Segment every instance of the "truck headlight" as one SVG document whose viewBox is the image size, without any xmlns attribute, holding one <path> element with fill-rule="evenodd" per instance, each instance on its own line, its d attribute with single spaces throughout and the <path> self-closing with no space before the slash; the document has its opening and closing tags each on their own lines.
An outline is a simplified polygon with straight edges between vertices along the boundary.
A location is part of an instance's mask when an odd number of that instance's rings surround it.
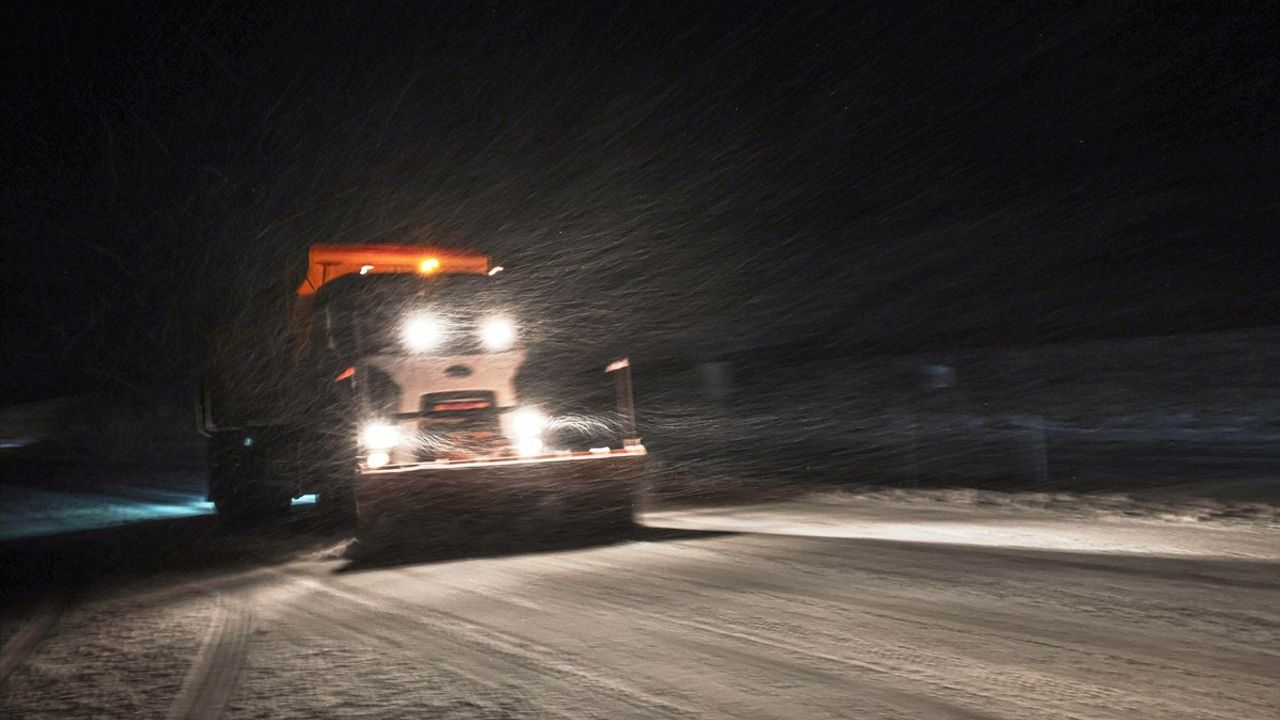
<svg viewBox="0 0 1280 720">
<path fill-rule="evenodd" d="M 548 420 L 542 413 L 533 408 L 522 408 L 514 412 L 511 424 L 515 434 L 515 446 L 519 455 L 527 457 L 539 455 L 544 452 L 544 445 L 541 435 L 547 424 Z"/>
<path fill-rule="evenodd" d="M 514 412 L 512 426 L 518 441 L 539 438 L 547 423 L 546 417 L 540 412 L 533 408 L 522 408 Z"/>
<path fill-rule="evenodd" d="M 540 455 L 544 452 L 544 445 L 541 439 L 537 437 L 532 437 L 528 438 L 522 438 L 518 440 L 516 445 L 518 454 L 523 457 L 528 457 Z"/>
<path fill-rule="evenodd" d="M 436 348 L 441 344 L 445 336 L 447 328 L 443 320 L 433 315 L 423 314 L 409 317 L 405 320 L 402 330 L 402 339 L 406 347 L 413 352 L 425 352 Z"/>
<path fill-rule="evenodd" d="M 395 447 L 402 441 L 402 435 L 399 429 L 393 425 L 383 422 L 375 422 L 362 427 L 360 434 L 360 439 L 365 448 L 375 451 L 385 451 Z"/>
<path fill-rule="evenodd" d="M 497 351 L 506 350 L 514 344 L 516 339 L 516 327 L 512 321 L 503 317 L 493 317 L 484 321 L 479 328 L 481 341 L 486 350 Z"/>
</svg>

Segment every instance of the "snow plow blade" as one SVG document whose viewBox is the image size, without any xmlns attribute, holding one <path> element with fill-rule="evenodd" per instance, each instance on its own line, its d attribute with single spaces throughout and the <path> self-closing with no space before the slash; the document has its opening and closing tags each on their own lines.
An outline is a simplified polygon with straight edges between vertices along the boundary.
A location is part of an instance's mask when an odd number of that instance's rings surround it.
<svg viewBox="0 0 1280 720">
<path fill-rule="evenodd" d="M 569 529 L 597 532 L 626 530 L 634 525 L 634 511 L 644 482 L 646 455 L 642 446 L 606 452 L 585 452 L 530 458 L 451 462 L 433 462 L 363 471 L 356 484 L 357 536 L 362 541 L 410 543 L 442 536 L 466 535 L 474 530 L 515 529 L 538 532 Z"/>
</svg>

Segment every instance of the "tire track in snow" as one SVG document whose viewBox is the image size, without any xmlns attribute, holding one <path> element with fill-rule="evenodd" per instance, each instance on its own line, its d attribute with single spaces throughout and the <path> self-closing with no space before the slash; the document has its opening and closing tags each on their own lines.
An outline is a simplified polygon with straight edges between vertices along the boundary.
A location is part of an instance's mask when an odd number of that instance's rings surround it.
<svg viewBox="0 0 1280 720">
<path fill-rule="evenodd" d="M 966 615 L 918 603 L 917 599 L 859 597 L 851 603 L 848 596 L 771 571 L 740 574 L 723 568 L 716 572 L 669 569 L 660 576 L 646 575 L 657 587 L 664 581 L 678 580 L 687 584 L 682 592 L 699 593 L 698 587 L 728 590 L 750 588 L 753 593 L 767 595 L 782 603 L 803 598 L 845 606 L 851 611 L 882 621 L 916 626 L 920 630 L 942 631 L 971 637 L 979 641 L 1007 641 L 1028 643 L 1080 657 L 1092 657 L 1111 669 L 1145 667 L 1168 677 L 1177 674 L 1196 686 L 1211 687 L 1229 678 L 1237 689 L 1248 683 L 1251 696 L 1263 687 L 1260 672 L 1248 677 L 1227 677 L 1200 666 L 1162 657 L 1160 653 L 1125 652 L 1125 639 L 1112 644 L 1071 640 L 1069 635 L 1046 628 L 1037 633 L 1027 617 L 1015 617 L 987 609 Z M 1130 702 L 1133 707 L 1167 705 L 1172 717 L 1182 700 L 1144 696 L 1145 690 L 1134 693 L 1124 687 L 1096 688 L 1077 677 L 1060 677 L 1018 669 L 1019 681 L 1001 673 L 1001 685 L 1025 683 L 1025 697 L 1061 704 L 1063 714 L 1083 698 L 1102 691 L 1108 703 Z M 887 674 L 896 674 L 956 693 L 962 688 L 967 694 L 982 686 L 983 674 L 970 675 L 975 668 L 952 668 L 960 674 L 938 675 L 934 670 L 948 666 L 929 650 L 932 660 L 925 663 L 922 656 L 900 654 L 909 648 L 884 646 L 874 654 L 875 662 L 853 662 L 835 657 L 815 657 Z M 617 603 L 619 593 L 606 593 L 588 583 L 569 584 L 575 601 L 590 601 L 602 607 L 637 610 L 645 607 Z M 719 619 L 715 625 L 686 618 L 670 617 L 668 622 L 702 632 L 724 634 L 727 629 Z M 599 571 L 596 577 L 604 577 L 616 567 L 597 558 L 576 557 L 573 564 Z M 740 642 L 776 644 L 763 638 L 757 626 L 737 637 Z M 778 649 L 811 656 L 804 646 L 781 640 Z M 531 561 L 552 569 L 560 562 L 548 556 Z M 1017 704 L 1021 699 L 1005 692 L 1000 699 Z M 1014 622 L 1011 631 L 1000 631 L 1001 624 Z M 1224 702 L 1234 700 L 1228 691 L 1219 699 Z M 1235 717 L 1229 710 L 1215 717 Z M 917 650 L 923 652 L 930 646 L 922 645 Z M 781 582 L 783 576 L 795 582 Z M 757 575 L 772 576 L 767 581 Z"/>
<path fill-rule="evenodd" d="M 1196 648 L 1188 648 L 1178 657 L 1163 656 L 1151 638 L 1125 629 L 1131 620 L 1116 619 L 1105 629 L 1092 621 L 1055 615 L 1051 626 L 1034 617 L 991 606 L 974 607 L 960 604 L 951 609 L 920 597 L 881 593 L 877 588 L 858 596 L 852 607 L 860 612 L 890 620 L 944 628 L 969 635 L 1017 639 L 1066 650 L 1105 656 L 1107 660 L 1180 672 L 1198 672 L 1206 660 L 1225 663 L 1233 670 L 1256 674 L 1269 674 L 1269 661 L 1215 656 L 1202 657 Z M 661 573 L 664 578 L 678 578 L 690 586 L 721 590 L 750 589 L 754 592 L 776 595 L 780 599 L 803 597 L 818 601 L 848 604 L 847 593 L 815 578 L 787 574 L 786 569 L 797 557 L 831 560 L 829 553 L 790 547 L 785 555 L 751 554 L 758 563 L 768 563 L 776 569 L 766 572 L 757 563 L 753 572 L 743 572 L 728 566 L 717 566 L 714 572 L 666 567 Z M 882 573 L 879 567 L 853 567 L 837 562 L 826 569 L 834 573 L 862 572 L 878 583 Z M 734 538 L 736 545 L 777 553 L 778 548 L 755 538 Z M 650 551 L 674 559 L 688 559 L 687 552 L 655 545 Z M 610 573 L 612 566 L 598 559 L 576 558 L 575 563 Z M 1043 591 L 1030 587 L 1022 591 L 1044 598 Z M 948 595 L 963 588 L 947 586 Z M 539 561 L 553 568 L 553 562 L 544 558 Z M 1114 606 L 1110 610 L 1123 611 L 1124 607 Z M 1096 588 L 1096 584 L 1090 583 L 1085 587 Z M 1150 614 L 1139 619 L 1151 620 Z"/>
<path fill-rule="evenodd" d="M 663 646 L 726 662 L 723 668 L 752 669 L 762 671 L 766 677 L 813 683 L 831 688 L 838 688 L 856 697 L 876 716 L 915 713 L 923 717 L 977 720 L 994 716 L 928 692 L 914 692 L 893 687 L 890 683 L 897 669 L 890 664 L 856 660 L 806 648 L 804 644 L 763 637 L 757 628 L 728 628 L 654 612 L 652 608 L 617 602 L 605 594 L 587 592 L 575 585 L 578 598 L 592 602 L 573 606 L 576 613 L 604 620 L 629 617 L 633 627 L 643 627 L 647 638 L 660 641 Z M 514 597 L 480 595 L 475 603 L 477 612 L 492 605 L 506 606 L 515 612 L 529 606 Z M 507 631 L 487 625 L 480 625 L 472 618 L 430 608 L 431 613 L 447 617 L 457 622 L 476 625 L 488 634 L 507 635 Z M 400 597 L 370 588 L 371 593 L 403 606 L 406 610 L 423 610 Z M 471 592 L 464 585 L 437 578 L 431 580 L 435 585 L 461 592 Z M 934 690 L 947 685 L 946 680 L 921 676 L 914 679 Z M 979 706 L 991 699 L 978 693 L 968 693 L 964 700 Z M 537 632 L 539 622 L 527 621 L 520 626 L 527 632 Z M 517 642 L 532 643 L 528 635 L 511 635 Z"/>
<path fill-rule="evenodd" d="M 60 597 L 41 603 L 32 615 L 0 649 L 0 688 L 4 685 L 12 673 L 23 664 L 26 660 L 52 632 L 62 615 L 65 608 L 65 601 Z"/>
<path fill-rule="evenodd" d="M 875 716 L 917 713 L 922 717 L 976 719 L 992 717 L 983 712 L 925 692 L 914 692 L 893 687 L 884 679 L 893 675 L 893 668 L 810 651 L 794 644 L 766 641 L 745 632 L 736 633 L 699 622 L 682 620 L 639 607 L 606 602 L 575 607 L 575 612 L 601 619 L 600 610 L 607 607 L 623 611 L 622 617 L 631 617 L 632 627 L 644 627 L 646 636 L 667 648 L 691 652 L 698 657 L 717 660 L 728 678 L 751 673 L 773 681 L 813 683 L 812 689 L 823 688 L 856 697 Z M 525 618 L 514 628 L 504 629 L 476 619 L 475 614 L 462 615 L 434 607 L 422 606 L 399 594 L 389 594 L 372 586 L 361 587 L 358 602 L 369 604 L 375 600 L 384 613 L 422 623 L 421 616 L 433 616 L 432 627 L 439 623 L 464 630 L 469 638 L 500 649 L 518 648 L 532 660 L 567 662 L 571 655 L 564 645 L 548 646 L 537 637 L 558 637 L 572 626 L 558 626 L 556 618 Z M 492 617 L 516 617 L 512 613 L 494 609 L 533 610 L 536 606 L 510 597 L 481 594 L 456 582 L 436 577 L 430 582 L 458 593 L 477 595 L 472 607 L 477 615 Z M 710 712 L 705 697 L 684 697 L 670 684 L 662 692 L 685 703 L 680 713 L 698 705 L 703 716 Z M 577 657 L 575 675 L 583 675 L 581 667 L 596 667 L 589 679 L 615 687 L 623 681 L 601 676 L 599 665 Z M 630 694 L 647 693 L 634 683 L 646 673 L 637 666 L 631 666 L 632 676 L 625 684 Z M 326 586 L 323 591 L 356 599 L 352 591 Z M 979 706 L 988 698 L 975 694 L 965 699 Z M 861 671 L 861 675 L 839 671 L 831 672 L 831 667 Z M 754 712 L 763 717 L 771 715 L 758 707 Z"/>
<path fill-rule="evenodd" d="M 219 592 L 203 643 L 166 717 L 170 720 L 215 720 L 221 717 L 230 699 L 247 653 L 249 636 L 252 624 L 252 615 L 242 603 Z"/>
<path fill-rule="evenodd" d="M 165 606 L 179 600 L 184 596 L 206 596 L 239 591 L 260 585 L 272 578 L 272 572 L 265 567 L 231 574 L 197 578 L 158 588 L 144 588 L 122 594 L 116 597 L 108 597 L 104 599 L 105 604 L 126 603 L 133 608 L 149 608 Z"/>
<path fill-rule="evenodd" d="M 1241 712 L 1228 688 L 1214 701 L 1204 689 L 1226 681 L 1245 698 L 1266 690 L 1260 677 L 1223 676 L 1222 659 L 1203 667 L 1162 662 L 1158 654 L 1128 653 L 1110 643 L 1058 643 L 1042 639 L 1035 632 L 993 633 L 978 618 L 986 609 L 972 607 L 967 626 L 958 614 L 920 605 L 917 598 L 851 598 L 846 594 L 819 593 L 826 601 L 872 619 L 882 632 L 879 638 L 846 638 L 820 633 L 828 647 L 870 643 L 871 657 L 851 658 L 845 653 L 817 653 L 802 643 L 745 619 L 726 623 L 723 615 L 710 622 L 698 622 L 696 614 L 653 614 L 653 608 L 667 607 L 671 598 L 645 597 L 618 602 L 643 587 L 663 588 L 676 579 L 688 584 L 666 590 L 675 598 L 688 593 L 703 596 L 700 586 L 737 591 L 750 586 L 757 597 L 769 597 L 775 612 L 787 606 L 820 629 L 833 606 L 808 608 L 808 584 L 789 585 L 776 576 L 767 585 L 773 592 L 759 594 L 757 572 L 709 579 L 707 570 L 665 568 L 657 573 L 640 569 L 636 563 L 624 568 L 634 582 L 610 589 L 609 579 L 618 580 L 619 564 L 580 554 L 567 559 L 541 555 L 522 559 L 522 568 L 538 567 L 545 571 L 591 568 L 591 575 L 582 582 L 540 573 L 550 584 L 536 604 L 537 591 L 524 597 L 500 591 L 480 594 L 473 609 L 485 617 L 516 617 L 522 607 L 572 607 L 586 615 L 593 613 L 593 605 L 639 623 L 658 622 L 648 633 L 670 646 L 687 646 L 695 653 L 715 656 L 729 642 L 743 649 L 755 646 L 768 656 L 790 657 L 789 664 L 846 668 L 926 685 L 917 692 L 902 693 L 891 685 L 878 697 L 888 704 L 923 712 L 924 716 L 971 713 L 997 699 L 1019 708 L 1015 716 L 1034 714 L 1046 704 L 1057 706 L 1064 717 L 1083 706 L 1093 713 L 1112 706 L 1140 708 L 1157 717 L 1177 716 L 1185 696 L 1152 696 L 1150 686 L 1133 690 L 1097 674 L 1081 675 L 1079 664 L 1086 658 L 1102 659 L 1102 675 L 1141 666 L 1177 684 L 1170 676 L 1181 676 L 1199 691 L 1203 717 L 1238 717 L 1231 709 L 1209 710 L 1221 701 Z M 998 656 L 969 667 L 955 646 L 940 653 L 926 639 L 914 645 L 911 640 L 885 644 L 891 628 L 909 629 L 909 638 L 920 638 L 922 629 L 985 642 L 1027 643 L 1048 649 L 1066 676 L 1029 668 L 1007 667 Z M 466 592 L 466 585 L 435 573 L 410 571 L 419 581 Z M 969 708 L 937 706 L 927 709 L 919 699 L 939 695 L 960 701 Z M 516 635 L 534 631 L 540 621 L 534 615 L 513 628 Z M 506 603 L 508 610 L 481 612 L 487 603 Z M 375 585 L 364 589 L 383 595 Z M 403 589 L 394 593 L 404 603 Z M 743 660 L 759 653 L 748 651 Z M 725 643 L 709 639 L 720 635 Z M 876 612 L 889 607 L 895 612 Z"/>
<path fill-rule="evenodd" d="M 537 677 L 565 688 L 589 687 L 591 691 L 583 697 L 594 706 L 605 698 L 613 699 L 624 716 L 651 717 L 705 717 L 671 701 L 675 696 L 661 697 L 645 691 L 619 678 L 605 676 L 593 670 L 590 664 L 575 660 L 560 649 L 544 646 L 430 607 L 404 604 L 386 595 L 361 595 L 306 576 L 285 571 L 281 573 L 298 584 L 359 609 L 359 614 L 342 613 L 337 605 L 310 604 L 307 611 L 314 617 L 323 616 L 330 626 L 368 640 L 375 640 L 397 647 L 419 647 L 409 644 L 407 629 L 414 626 L 429 631 L 433 640 L 450 646 L 448 670 L 485 687 L 499 687 L 513 677 L 522 678 Z M 576 717 L 580 715 L 542 706 L 540 713 Z M 388 603 L 405 611 L 397 612 L 388 609 Z M 592 715 L 600 715 L 598 707 L 593 707 Z"/>
</svg>

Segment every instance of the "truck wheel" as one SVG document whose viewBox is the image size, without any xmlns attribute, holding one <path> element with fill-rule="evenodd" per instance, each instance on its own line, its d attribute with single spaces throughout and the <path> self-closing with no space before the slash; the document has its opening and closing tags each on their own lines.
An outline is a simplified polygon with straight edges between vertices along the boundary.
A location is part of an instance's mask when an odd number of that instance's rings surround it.
<svg viewBox="0 0 1280 720">
<path fill-rule="evenodd" d="M 232 523 L 244 523 L 277 518 L 286 514 L 291 506 L 292 498 L 284 490 L 258 493 L 228 493 L 214 500 L 215 508 L 218 516 Z"/>
<path fill-rule="evenodd" d="M 239 434 L 223 433 L 213 439 L 209 463 L 211 467 L 208 484 L 209 498 L 214 501 L 216 511 L 219 517 L 232 522 L 248 522 L 281 516 L 290 509 L 293 494 L 290 490 L 273 482 L 260 462 L 240 453 Z"/>
<path fill-rule="evenodd" d="M 318 505 L 325 523 L 331 527 L 340 528 L 351 528 L 355 527 L 357 516 L 357 510 L 355 492 L 350 482 L 335 482 L 321 489 L 318 495 Z"/>
</svg>

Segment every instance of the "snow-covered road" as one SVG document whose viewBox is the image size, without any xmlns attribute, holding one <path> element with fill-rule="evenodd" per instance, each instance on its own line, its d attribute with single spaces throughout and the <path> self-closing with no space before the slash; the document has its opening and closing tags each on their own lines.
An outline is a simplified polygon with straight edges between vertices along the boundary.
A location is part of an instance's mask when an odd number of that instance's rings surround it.
<svg viewBox="0 0 1280 720">
<path fill-rule="evenodd" d="M 1280 535 L 1274 522 L 1066 513 L 1047 507 L 969 505 L 888 497 L 819 497 L 760 506 L 650 513 L 645 528 L 623 542 L 562 550 L 445 560 L 426 558 L 391 566 L 355 565 L 335 549 L 305 554 L 285 564 L 177 582 L 173 576 L 127 592 L 75 602 L 12 672 L 0 698 L 4 717 L 449 718 L 561 717 L 858 718 L 1275 718 L 1280 710 Z"/>
</svg>

